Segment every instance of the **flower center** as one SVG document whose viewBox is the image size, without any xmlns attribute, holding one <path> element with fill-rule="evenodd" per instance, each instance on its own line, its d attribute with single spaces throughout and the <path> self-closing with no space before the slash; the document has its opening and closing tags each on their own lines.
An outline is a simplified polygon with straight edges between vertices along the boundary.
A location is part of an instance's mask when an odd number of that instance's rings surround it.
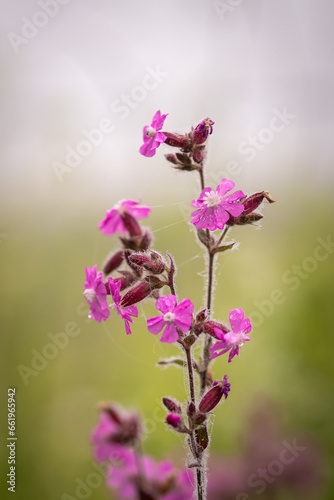
<svg viewBox="0 0 334 500">
<path fill-rule="evenodd" d="M 173 322 L 175 319 L 175 314 L 171 312 L 166 312 L 168 313 L 165 313 L 164 317 L 164 321 L 167 322 Z"/>
<path fill-rule="evenodd" d="M 146 136 L 151 137 L 155 137 L 156 133 L 157 133 L 155 129 L 153 127 L 149 126 L 146 131 Z"/>
<path fill-rule="evenodd" d="M 83 293 L 87 300 L 91 302 L 95 302 L 94 301 L 96 297 L 96 293 L 94 289 L 90 288 L 91 289 L 86 289 Z"/>
<path fill-rule="evenodd" d="M 204 204 L 208 207 L 212 207 L 217 206 L 220 202 L 221 198 L 216 192 L 212 191 L 208 193 L 207 193 L 204 200 Z"/>
</svg>

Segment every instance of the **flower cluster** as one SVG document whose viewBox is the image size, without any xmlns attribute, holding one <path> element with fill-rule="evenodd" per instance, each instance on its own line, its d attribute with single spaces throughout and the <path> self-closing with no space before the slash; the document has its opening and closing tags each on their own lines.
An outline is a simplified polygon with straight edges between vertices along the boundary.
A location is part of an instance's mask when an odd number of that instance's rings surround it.
<svg viewBox="0 0 334 500">
<path fill-rule="evenodd" d="M 178 471 L 171 461 L 164 460 L 157 463 L 151 456 L 142 454 L 141 450 L 142 428 L 142 423 L 138 413 L 131 411 L 125 411 L 117 405 L 102 403 L 100 407 L 101 412 L 98 424 L 93 430 L 91 439 L 95 460 L 107 467 L 107 486 L 116 491 L 120 499 L 135 500 L 142 498 L 149 500 L 182 500 L 191 498 L 193 489 L 193 474 L 185 469 Z"/>
<path fill-rule="evenodd" d="M 194 304 L 189 298 L 178 298 L 175 289 L 176 266 L 171 254 L 162 255 L 153 248 L 153 238 L 149 229 L 142 227 L 140 220 L 149 217 L 151 209 L 133 200 L 122 200 L 107 212 L 99 227 L 103 234 L 110 236 L 119 233 L 119 244 L 106 259 L 101 272 L 97 272 L 97 265 L 86 269 L 84 295 L 90 307 L 89 317 L 99 322 L 107 320 L 112 309 L 124 319 L 126 335 L 131 333 L 130 325 L 138 315 L 137 305 L 148 298 L 154 299 L 158 314 L 147 319 L 147 331 L 155 336 L 161 333 L 160 342 L 178 345 L 185 357 L 160 360 L 157 364 L 165 366 L 173 365 L 186 367 L 189 384 L 189 398 L 183 405 L 177 401 L 167 397 L 163 397 L 163 404 L 167 410 L 166 423 L 169 428 L 178 433 L 185 434 L 192 457 L 188 463 L 188 469 L 195 469 L 198 500 L 205 499 L 205 464 L 207 450 L 210 442 L 208 425 L 212 411 L 227 398 L 230 391 L 230 383 L 226 374 L 221 380 L 213 380 L 210 365 L 215 358 L 228 353 L 228 364 L 240 353 L 242 346 L 250 340 L 251 322 L 240 307 L 229 311 L 229 326 L 211 317 L 214 274 L 214 259 L 220 254 L 233 248 L 236 243 L 222 241 L 235 225 L 242 226 L 257 223 L 263 215 L 256 211 L 264 201 L 275 202 L 266 190 L 248 196 L 240 189 L 235 190 L 235 182 L 223 178 L 215 190 L 204 185 L 204 166 L 209 138 L 212 134 L 214 122 L 207 117 L 185 134 L 173 133 L 162 129 L 167 116 L 158 110 L 149 124 L 143 128 L 143 143 L 139 151 L 146 157 L 153 157 L 161 143 L 173 150 L 165 155 L 167 160 L 175 169 L 185 172 L 198 172 L 202 191 L 190 204 L 196 209 L 191 214 L 190 220 L 196 229 L 198 239 L 208 256 L 208 271 L 206 307 L 196 312 Z M 142 434 L 139 416 L 131 412 L 127 413 L 113 405 L 104 405 L 99 423 L 93 433 L 92 440 L 96 460 L 108 462 L 109 469 L 107 483 L 118 492 L 119 498 L 155 500 L 180 500 L 191 498 L 191 473 L 185 471 L 178 473 L 170 462 L 156 462 L 150 457 L 142 454 L 140 445 Z M 192 347 L 202 341 L 201 354 L 197 360 L 193 358 Z M 196 397 L 195 376 L 199 378 L 199 393 Z"/>
</svg>

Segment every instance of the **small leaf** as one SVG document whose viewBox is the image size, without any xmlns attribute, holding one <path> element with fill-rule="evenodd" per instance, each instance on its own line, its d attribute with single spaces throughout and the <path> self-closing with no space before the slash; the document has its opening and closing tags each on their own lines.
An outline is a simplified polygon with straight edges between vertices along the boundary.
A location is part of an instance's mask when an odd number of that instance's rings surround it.
<svg viewBox="0 0 334 500">
<path fill-rule="evenodd" d="M 175 365 L 180 367 L 184 367 L 186 363 L 185 362 L 184 360 L 176 358 L 170 358 L 172 359 L 159 360 L 157 363 L 157 365 L 164 366 L 171 365 Z"/>
<path fill-rule="evenodd" d="M 199 451 L 200 453 L 204 451 L 207 447 L 209 443 L 209 438 L 207 430 L 207 428 L 203 426 L 203 427 L 198 428 L 196 432 L 197 440 Z"/>
<path fill-rule="evenodd" d="M 214 248 L 213 251 L 214 254 L 226 251 L 227 250 L 232 249 L 235 244 L 235 242 L 230 243 L 232 244 L 225 245 L 218 247 Z"/>
</svg>

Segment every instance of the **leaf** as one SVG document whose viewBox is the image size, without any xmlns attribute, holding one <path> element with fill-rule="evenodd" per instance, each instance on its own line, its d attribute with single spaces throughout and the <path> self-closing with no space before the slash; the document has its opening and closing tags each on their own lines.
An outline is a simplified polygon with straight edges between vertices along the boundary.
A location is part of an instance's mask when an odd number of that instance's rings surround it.
<svg viewBox="0 0 334 500">
<path fill-rule="evenodd" d="M 171 359 L 159 360 L 157 363 L 157 365 L 164 366 L 171 365 L 175 365 L 180 367 L 184 367 L 186 364 L 187 363 L 183 360 L 178 358 L 169 358 Z"/>
<path fill-rule="evenodd" d="M 227 250 L 232 249 L 235 244 L 235 242 L 232 242 L 232 243 L 225 245 L 217 247 L 214 250 L 213 248 L 213 252 L 214 254 L 223 252 Z"/>
<path fill-rule="evenodd" d="M 198 428 L 196 432 L 197 441 L 198 445 L 198 449 L 200 453 L 204 451 L 207 447 L 209 443 L 209 438 L 208 434 L 207 429 L 204 425 L 203 427 Z"/>
</svg>

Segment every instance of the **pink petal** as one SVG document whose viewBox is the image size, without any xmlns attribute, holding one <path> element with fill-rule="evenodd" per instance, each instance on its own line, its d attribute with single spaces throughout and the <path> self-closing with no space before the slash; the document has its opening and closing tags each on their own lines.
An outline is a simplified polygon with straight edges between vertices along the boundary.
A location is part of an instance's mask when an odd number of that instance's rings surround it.
<svg viewBox="0 0 334 500">
<path fill-rule="evenodd" d="M 172 343 L 176 342 L 179 338 L 179 334 L 178 334 L 174 324 L 172 323 L 168 323 L 167 322 L 166 327 L 160 339 L 161 342 Z"/>
<path fill-rule="evenodd" d="M 151 127 L 155 129 L 157 131 L 161 130 L 161 129 L 163 126 L 165 120 L 168 115 L 169 114 L 161 115 L 161 113 L 159 109 L 154 116 L 151 123 Z"/>
<path fill-rule="evenodd" d="M 151 157 L 155 155 L 155 149 L 152 149 L 152 145 L 153 141 L 151 137 L 149 138 L 147 138 L 147 139 L 141 147 L 140 146 L 139 152 L 143 155 L 147 157 Z"/>
<path fill-rule="evenodd" d="M 252 326 L 249 318 L 245 318 L 242 322 L 241 324 L 241 328 L 244 334 L 248 334 L 252 330 Z"/>
<path fill-rule="evenodd" d="M 191 217 L 191 222 L 196 225 L 197 229 L 208 229 L 212 231 L 217 230 L 216 213 L 216 207 L 207 207 L 198 210 L 194 212 L 192 212 Z"/>
<path fill-rule="evenodd" d="M 165 313 L 169 312 L 173 312 L 177 302 L 176 296 L 174 295 L 168 295 L 161 297 L 156 301 L 155 306 L 158 310 L 165 314 Z"/>
<path fill-rule="evenodd" d="M 115 209 L 110 210 L 112 211 L 106 211 L 106 216 L 104 220 L 100 221 L 99 225 L 99 229 L 105 234 L 107 235 L 111 235 L 115 233 L 123 232 L 127 231 L 117 210 Z"/>
<path fill-rule="evenodd" d="M 222 207 L 223 206 L 218 206 L 215 210 L 215 229 L 223 229 L 226 223 L 229 219 L 229 215 L 228 214 Z"/>
<path fill-rule="evenodd" d="M 148 319 L 147 322 L 147 327 L 150 333 L 156 335 L 161 332 L 161 331 L 165 324 L 165 322 L 162 315 L 158 316 L 156 316 Z"/>
<path fill-rule="evenodd" d="M 224 200 L 228 202 L 233 202 L 245 197 L 244 193 L 240 190 L 238 190 L 233 193 L 225 197 Z"/>
<path fill-rule="evenodd" d="M 219 185 L 217 186 L 216 193 L 218 193 L 221 197 L 225 195 L 228 191 L 232 190 L 235 186 L 235 184 L 233 181 L 225 179 L 222 179 Z"/>
<path fill-rule="evenodd" d="M 236 346 L 232 348 L 229 355 L 228 363 L 230 363 L 234 357 L 236 355 L 240 356 L 239 351 L 239 346 Z"/>
<path fill-rule="evenodd" d="M 232 310 L 231 310 L 229 314 L 229 319 L 232 329 L 234 333 L 240 333 L 241 331 L 241 323 L 244 318 L 244 311 L 240 308 Z"/>
<path fill-rule="evenodd" d="M 229 212 L 232 216 L 237 217 L 244 211 L 244 206 L 240 203 L 224 203 L 223 205 L 225 210 Z"/>
</svg>

